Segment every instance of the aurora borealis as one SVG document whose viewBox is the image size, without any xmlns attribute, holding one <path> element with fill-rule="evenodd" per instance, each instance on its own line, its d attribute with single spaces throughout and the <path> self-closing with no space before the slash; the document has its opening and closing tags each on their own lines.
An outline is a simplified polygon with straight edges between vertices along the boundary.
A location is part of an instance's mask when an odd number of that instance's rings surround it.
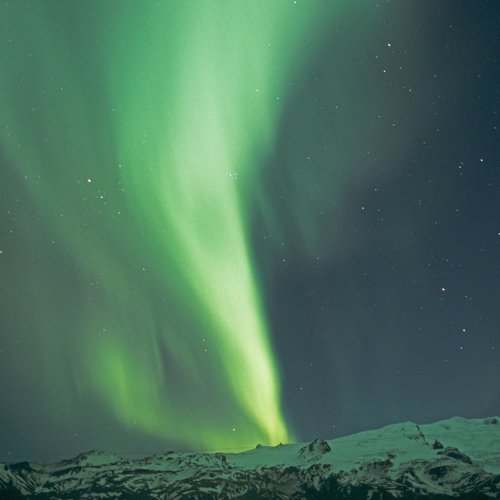
<svg viewBox="0 0 500 500">
<path fill-rule="evenodd" d="M 489 1 L 451 13 L 448 0 L 437 11 L 432 2 L 263 0 L 71 1 L 0 0 L 0 94 L 0 278 L 1 282 L 0 393 L 5 408 L 1 420 L 0 460 L 61 456 L 93 448 L 134 454 L 168 448 L 230 450 L 355 431 L 404 419 L 429 421 L 453 415 L 476 416 L 499 413 L 498 358 L 499 241 L 498 208 L 499 191 L 497 114 L 493 104 L 494 19 L 500 9 Z M 460 59 L 472 69 L 464 76 L 456 65 Z"/>
</svg>

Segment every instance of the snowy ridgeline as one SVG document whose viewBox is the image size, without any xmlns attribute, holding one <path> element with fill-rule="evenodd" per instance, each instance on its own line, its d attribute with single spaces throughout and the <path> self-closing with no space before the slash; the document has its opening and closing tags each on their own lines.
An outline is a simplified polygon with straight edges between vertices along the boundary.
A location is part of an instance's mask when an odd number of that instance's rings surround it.
<svg viewBox="0 0 500 500">
<path fill-rule="evenodd" d="M 423 498 L 443 499 L 450 498 L 475 499 L 500 498 L 500 418 L 468 419 L 454 418 L 432 424 L 420 425 L 407 422 L 327 441 L 318 439 L 309 444 L 279 445 L 275 447 L 261 446 L 243 453 L 231 454 L 182 453 L 170 452 L 134 460 L 95 451 L 82 454 L 73 459 L 52 464 L 20 463 L 0 466 L 0 498 L 74 498 L 215 499 L 219 498 L 288 499 L 350 498 L 354 499 Z"/>
</svg>

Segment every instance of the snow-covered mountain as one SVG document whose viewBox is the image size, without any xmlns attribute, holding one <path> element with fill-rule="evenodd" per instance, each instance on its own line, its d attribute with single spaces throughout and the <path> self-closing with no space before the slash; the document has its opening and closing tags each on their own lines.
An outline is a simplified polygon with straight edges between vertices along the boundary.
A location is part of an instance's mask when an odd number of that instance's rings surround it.
<svg viewBox="0 0 500 500">
<path fill-rule="evenodd" d="M 308 444 L 292 444 L 273 447 L 261 446 L 243 453 L 187 453 L 169 452 L 139 459 L 130 459 L 95 451 L 53 464 L 21 463 L 0 465 L 0 499 L 27 498 L 61 499 L 65 498 L 204 499 L 240 498 L 245 499 L 352 499 L 429 498 L 436 499 L 457 498 L 474 500 L 500 498 L 500 418 L 466 419 L 456 417 L 432 424 L 420 425 L 407 422 L 326 441 L 318 439 Z"/>
</svg>

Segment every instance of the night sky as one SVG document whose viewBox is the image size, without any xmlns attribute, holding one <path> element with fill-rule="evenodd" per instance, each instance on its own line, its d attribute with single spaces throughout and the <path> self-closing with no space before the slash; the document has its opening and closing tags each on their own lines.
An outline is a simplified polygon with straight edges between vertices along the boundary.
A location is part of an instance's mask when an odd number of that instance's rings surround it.
<svg viewBox="0 0 500 500">
<path fill-rule="evenodd" d="M 496 0 L 163 0 L 0 0 L 0 461 L 63 459 L 92 448 L 132 455 L 167 450 L 240 450 L 257 445 L 335 437 L 400 421 L 429 422 L 453 416 L 474 417 L 500 415 L 500 137 L 498 107 L 500 100 L 500 3 Z"/>
</svg>

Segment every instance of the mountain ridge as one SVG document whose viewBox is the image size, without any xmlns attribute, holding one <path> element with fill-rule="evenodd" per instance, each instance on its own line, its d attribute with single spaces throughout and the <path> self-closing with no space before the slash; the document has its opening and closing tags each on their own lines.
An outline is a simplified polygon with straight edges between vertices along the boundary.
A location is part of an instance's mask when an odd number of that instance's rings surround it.
<svg viewBox="0 0 500 500">
<path fill-rule="evenodd" d="M 358 499 L 425 498 L 439 499 L 454 498 L 482 499 L 500 498 L 500 418 L 464 419 L 459 416 L 429 424 L 399 423 L 330 440 L 316 439 L 311 442 L 270 446 L 258 445 L 253 449 L 240 453 L 165 452 L 142 458 L 134 459 L 94 450 L 80 454 L 73 458 L 49 464 L 22 462 L 0 465 L 0 498 L 49 498 L 53 499 L 76 498 L 207 499 L 239 498 L 288 499 L 354 498 Z"/>
</svg>

